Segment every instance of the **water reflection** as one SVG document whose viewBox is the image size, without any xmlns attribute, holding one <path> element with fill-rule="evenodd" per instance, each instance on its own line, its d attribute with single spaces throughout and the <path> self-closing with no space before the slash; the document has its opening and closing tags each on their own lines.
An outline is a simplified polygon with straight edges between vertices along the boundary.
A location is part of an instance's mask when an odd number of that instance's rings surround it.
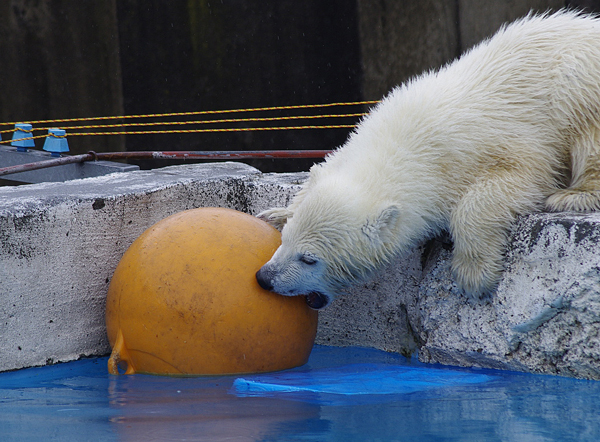
<svg viewBox="0 0 600 442">
<path fill-rule="evenodd" d="M 111 377 L 106 370 L 106 358 L 0 374 L 0 441 L 74 440 L 113 441 L 359 441 L 379 440 L 384 441 L 600 441 L 600 382 L 482 370 L 435 368 L 435 376 L 445 378 L 444 373 L 465 372 L 490 378 L 486 382 L 414 390 L 410 393 L 380 395 L 368 398 L 342 394 L 334 400 L 320 401 L 318 395 L 304 395 L 273 391 L 251 397 L 238 396 L 232 388 L 236 377 L 206 378 L 172 378 L 140 375 Z M 331 373 L 340 367 L 358 363 L 402 365 L 406 363 L 402 357 L 372 350 L 316 347 L 307 366 L 295 370 L 303 374 Z M 424 368 L 419 363 L 410 367 Z"/>
<path fill-rule="evenodd" d="M 109 398 L 110 406 L 119 412 L 109 421 L 122 441 L 150 441 L 181 440 L 203 441 L 222 440 L 250 441 L 263 440 L 270 430 L 282 424 L 304 426 L 304 423 L 319 419 L 319 407 L 314 405 L 289 401 L 274 401 L 264 398 L 243 400 L 227 393 L 234 378 L 204 379 L 187 378 L 177 379 L 136 375 L 125 377 L 112 377 L 109 381 Z"/>
</svg>

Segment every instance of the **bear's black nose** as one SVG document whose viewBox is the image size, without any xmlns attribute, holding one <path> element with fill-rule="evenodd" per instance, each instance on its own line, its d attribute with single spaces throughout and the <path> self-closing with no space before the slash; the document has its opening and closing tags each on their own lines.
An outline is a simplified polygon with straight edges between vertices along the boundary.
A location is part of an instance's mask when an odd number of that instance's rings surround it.
<svg viewBox="0 0 600 442">
<path fill-rule="evenodd" d="M 271 283 L 269 278 L 265 277 L 263 269 L 261 268 L 256 274 L 256 278 L 258 283 L 262 288 L 266 290 L 271 291 L 273 290 L 273 287 Z"/>
</svg>

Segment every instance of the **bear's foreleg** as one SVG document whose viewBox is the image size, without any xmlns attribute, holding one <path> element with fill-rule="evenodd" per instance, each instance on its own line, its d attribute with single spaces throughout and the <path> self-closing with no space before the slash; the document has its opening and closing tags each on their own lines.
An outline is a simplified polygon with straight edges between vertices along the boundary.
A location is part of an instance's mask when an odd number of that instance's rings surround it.
<svg viewBox="0 0 600 442">
<path fill-rule="evenodd" d="M 535 210 L 535 201 L 541 201 L 541 197 L 529 187 L 520 173 L 515 170 L 509 171 L 505 170 L 500 173 L 481 178 L 469 187 L 467 191 L 460 199 L 451 214 L 450 223 L 450 232 L 454 242 L 453 256 L 451 266 L 454 277 L 458 285 L 469 296 L 476 298 L 484 297 L 495 290 L 503 270 L 503 255 L 506 248 L 509 229 L 517 214 Z"/>
<path fill-rule="evenodd" d="M 568 188 L 559 190 L 550 196 L 546 202 L 546 208 L 551 211 L 570 211 L 587 212 L 600 210 L 600 128 L 595 126 L 577 139 L 572 148 L 572 182 Z"/>
<path fill-rule="evenodd" d="M 256 215 L 256 217 L 266 222 L 278 230 L 281 231 L 287 222 L 288 218 L 292 215 L 288 208 L 278 207 L 279 208 L 274 208 L 263 211 Z"/>
</svg>

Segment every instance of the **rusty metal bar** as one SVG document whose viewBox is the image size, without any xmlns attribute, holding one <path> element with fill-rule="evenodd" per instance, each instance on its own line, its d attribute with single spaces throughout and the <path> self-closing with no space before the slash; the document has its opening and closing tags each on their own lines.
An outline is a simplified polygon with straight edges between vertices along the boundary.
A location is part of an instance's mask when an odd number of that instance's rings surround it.
<svg viewBox="0 0 600 442">
<path fill-rule="evenodd" d="M 5 167 L 0 169 L 0 176 L 42 169 L 67 164 L 78 163 L 93 160 L 94 156 L 90 154 L 84 154 L 82 155 L 68 156 L 35 162 Z"/>
<path fill-rule="evenodd" d="M 133 152 L 98 153 L 97 160 L 134 159 L 154 159 L 169 160 L 182 159 L 186 160 L 191 159 L 217 159 L 221 160 L 236 159 L 255 159 L 259 158 L 274 159 L 307 158 L 322 158 L 332 151 L 324 150 L 275 150 L 271 151 L 165 151 Z"/>
<path fill-rule="evenodd" d="M 134 159 L 179 160 L 196 160 L 201 159 L 224 160 L 253 159 L 280 159 L 303 158 L 323 158 L 332 151 L 328 150 L 277 150 L 275 151 L 160 151 L 116 152 L 110 152 L 100 153 L 90 152 L 86 154 L 68 156 L 30 163 L 0 168 L 0 176 L 58 166 L 68 164 L 99 160 Z"/>
</svg>

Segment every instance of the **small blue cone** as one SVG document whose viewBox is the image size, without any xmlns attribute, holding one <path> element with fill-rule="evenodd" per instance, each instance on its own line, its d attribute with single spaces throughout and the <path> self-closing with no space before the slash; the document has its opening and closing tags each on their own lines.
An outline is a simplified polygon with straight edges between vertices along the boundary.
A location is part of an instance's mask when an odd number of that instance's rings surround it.
<svg viewBox="0 0 600 442">
<path fill-rule="evenodd" d="M 17 147 L 17 151 L 23 152 L 27 152 L 29 147 L 35 147 L 34 139 L 23 140 L 23 138 L 28 138 L 32 137 L 32 125 L 27 123 L 19 123 L 15 125 L 15 130 L 13 134 L 11 145 Z"/>
<path fill-rule="evenodd" d="M 46 139 L 43 148 L 46 151 L 51 152 L 53 157 L 60 157 L 60 154 L 69 151 L 68 143 L 66 138 L 66 134 L 65 130 L 57 128 L 49 129 L 49 135 Z"/>
</svg>

